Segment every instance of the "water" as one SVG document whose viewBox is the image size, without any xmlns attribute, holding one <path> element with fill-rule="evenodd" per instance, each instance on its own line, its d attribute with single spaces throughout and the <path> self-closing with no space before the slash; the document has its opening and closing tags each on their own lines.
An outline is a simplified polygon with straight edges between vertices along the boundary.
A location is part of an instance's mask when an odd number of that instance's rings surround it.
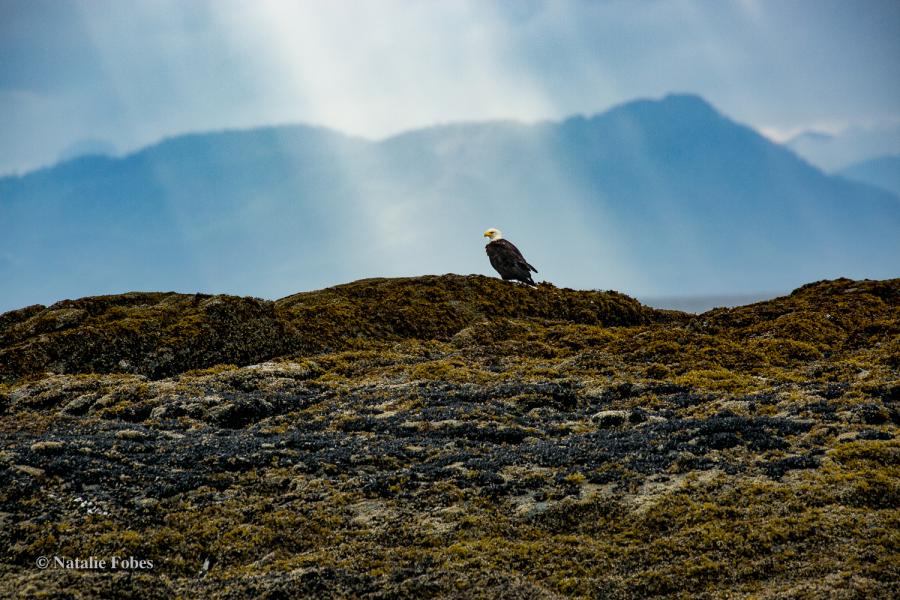
<svg viewBox="0 0 900 600">
<path fill-rule="evenodd" d="M 692 313 L 701 313 L 719 307 L 730 307 L 741 306 L 767 300 L 788 294 L 785 292 L 763 292 L 751 294 L 736 294 L 681 296 L 639 297 L 638 300 L 642 303 L 653 308 L 677 310 Z"/>
</svg>

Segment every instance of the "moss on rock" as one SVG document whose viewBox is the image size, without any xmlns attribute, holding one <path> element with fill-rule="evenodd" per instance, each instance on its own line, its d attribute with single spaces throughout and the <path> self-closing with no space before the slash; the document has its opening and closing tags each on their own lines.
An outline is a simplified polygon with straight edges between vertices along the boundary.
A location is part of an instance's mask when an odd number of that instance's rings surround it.
<svg viewBox="0 0 900 600">
<path fill-rule="evenodd" d="M 0 575 L 0 596 L 188 598 L 322 597 L 609 598 L 670 597 L 895 597 L 900 576 L 896 532 L 900 526 L 900 376 L 897 363 L 900 281 L 821 281 L 769 302 L 693 315 L 649 309 L 620 294 L 519 286 L 481 276 L 366 280 L 270 302 L 249 298 L 153 293 L 100 297 L 27 308 L 0 316 L 0 476 Z M 152 559 L 153 570 L 38 570 L 37 556 L 91 557 Z"/>
</svg>

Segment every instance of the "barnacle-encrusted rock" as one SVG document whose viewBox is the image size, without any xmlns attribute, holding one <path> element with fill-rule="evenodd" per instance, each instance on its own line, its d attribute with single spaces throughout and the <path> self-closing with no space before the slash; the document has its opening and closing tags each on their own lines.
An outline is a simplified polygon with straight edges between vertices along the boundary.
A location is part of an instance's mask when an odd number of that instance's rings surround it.
<svg viewBox="0 0 900 600">
<path fill-rule="evenodd" d="M 368 279 L 315 292 L 302 293 L 274 302 L 252 298 L 164 293 L 133 293 L 62 301 L 50 307 L 34 306 L 0 315 L 0 383 L 47 373 L 136 373 L 158 378 L 225 363 L 245 365 L 280 356 L 355 348 L 373 342 L 414 338 L 447 340 L 472 323 L 483 320 L 485 316 L 559 320 L 594 325 L 633 325 L 645 323 L 664 315 L 616 292 L 584 292 L 544 285 L 537 289 L 512 288 L 500 280 L 479 276 L 446 275 L 399 279 Z"/>
<path fill-rule="evenodd" d="M 818 281 L 772 301 L 695 315 L 650 309 L 621 294 L 519 286 L 482 276 L 449 276 L 366 280 L 277 300 L 160 293 L 131 293 L 34 306 L 0 315 L 0 596 L 189 598 L 360 597 L 554 598 L 565 597 L 896 597 L 900 571 L 896 553 L 900 498 L 900 281 Z M 37 558 L 150 560 L 152 568 L 38 569 Z"/>
</svg>

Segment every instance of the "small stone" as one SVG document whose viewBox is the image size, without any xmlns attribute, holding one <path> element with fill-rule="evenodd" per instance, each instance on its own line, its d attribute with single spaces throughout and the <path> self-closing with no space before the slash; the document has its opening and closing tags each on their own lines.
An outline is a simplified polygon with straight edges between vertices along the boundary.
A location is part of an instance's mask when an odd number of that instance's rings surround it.
<svg viewBox="0 0 900 600">
<path fill-rule="evenodd" d="M 64 448 L 65 444 L 60 441 L 43 441 L 33 443 L 30 448 L 34 452 L 43 453 L 47 454 L 58 453 Z"/>
<path fill-rule="evenodd" d="M 78 396 L 66 404 L 62 407 L 62 412 L 73 415 L 81 415 L 85 413 L 95 401 L 95 396 L 91 394 L 84 394 L 79 396 Z"/>
<path fill-rule="evenodd" d="M 147 509 L 153 509 L 159 505 L 159 500 L 155 498 L 146 497 L 142 497 L 135 500 L 135 504 L 138 508 Z"/>
<path fill-rule="evenodd" d="M 35 478 L 40 478 L 44 477 L 45 473 L 43 469 L 38 468 L 27 465 L 14 465 L 14 468 L 21 472 L 29 475 Z"/>
<path fill-rule="evenodd" d="M 643 427 L 647 426 L 667 422 L 665 421 L 669 420 L 664 417 L 657 415 L 648 415 L 645 420 L 640 423 L 639 422 L 639 426 Z"/>
<path fill-rule="evenodd" d="M 591 420 L 601 427 L 612 427 L 620 425 L 628 419 L 630 412 L 625 410 L 604 410 L 592 415 Z"/>
</svg>

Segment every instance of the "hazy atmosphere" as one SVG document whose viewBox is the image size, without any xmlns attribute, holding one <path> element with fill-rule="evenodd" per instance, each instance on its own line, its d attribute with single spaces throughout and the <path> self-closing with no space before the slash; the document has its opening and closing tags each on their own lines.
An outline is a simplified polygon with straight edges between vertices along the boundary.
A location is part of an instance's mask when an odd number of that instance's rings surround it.
<svg viewBox="0 0 900 600">
<path fill-rule="evenodd" d="M 882 239 L 854 259 L 840 250 L 872 222 L 887 239 L 898 225 L 896 177 L 900 138 L 900 6 L 894 1 L 576 2 L 137 2 L 0 1 L 0 131 L 0 223 L 6 238 L 0 245 L 0 310 L 79 295 L 150 288 L 276 296 L 359 277 L 448 272 L 493 274 L 482 252 L 481 231 L 492 226 L 501 228 L 539 268 L 541 280 L 583 288 L 615 288 L 638 295 L 748 294 L 782 291 L 820 277 L 893 275 L 897 246 Z M 194 138 L 188 157 L 213 156 L 176 176 L 166 165 L 186 165 L 167 145 L 143 148 L 188 133 L 222 132 L 294 124 L 326 127 L 315 148 L 292 128 L 270 129 L 268 142 Z M 712 158 L 755 148 L 759 161 L 736 159 L 715 183 L 697 184 Z M 598 124 L 589 118 L 643 97 L 661 102 L 659 115 L 628 113 Z M 742 234 L 707 220 L 712 204 L 722 209 L 714 218 L 733 222 L 735 202 L 758 216 Z M 41 171 L 36 181 L 28 172 L 85 155 L 106 155 L 115 160 Z M 686 146 L 656 137 L 659 130 L 680 122 Z M 715 112 L 704 115 L 663 98 L 700 99 Z M 470 120 L 482 123 L 479 132 L 425 128 Z M 859 216 L 861 229 L 840 230 L 833 244 L 831 227 Z M 724 117 L 736 127 L 700 143 Z M 533 128 L 512 133 L 493 120 L 515 120 Z M 864 196 L 868 198 L 852 217 L 840 213 Z M 328 155 L 330 172 L 310 165 Z M 579 134 L 572 115 L 589 117 Z M 816 168 L 794 162 L 788 149 Z M 799 242 L 808 256 L 793 257 Z"/>
<path fill-rule="evenodd" d="M 295 122 L 323 125 L 356 135 L 379 137 L 415 127 L 456 120 L 489 119 L 556 119 L 579 113 L 591 114 L 632 98 L 684 91 L 699 93 L 730 116 L 781 140 L 808 130 L 825 132 L 894 130 L 894 152 L 900 151 L 900 4 L 891 0 L 777 2 L 756 0 L 646 2 L 639 6 L 626 2 L 452 2 L 412 3 L 403 1 L 317 2 L 152 1 L 146 2 L 3 0 L 0 24 L 0 130 L 0 172 L 18 172 L 49 163 L 81 143 L 94 140 L 122 152 L 183 132 Z"/>
<path fill-rule="evenodd" d="M 242 600 L 287 598 L 557 600 L 900 598 L 900 0 L 0 0 L 0 598 L 108 598 Z"/>
</svg>

